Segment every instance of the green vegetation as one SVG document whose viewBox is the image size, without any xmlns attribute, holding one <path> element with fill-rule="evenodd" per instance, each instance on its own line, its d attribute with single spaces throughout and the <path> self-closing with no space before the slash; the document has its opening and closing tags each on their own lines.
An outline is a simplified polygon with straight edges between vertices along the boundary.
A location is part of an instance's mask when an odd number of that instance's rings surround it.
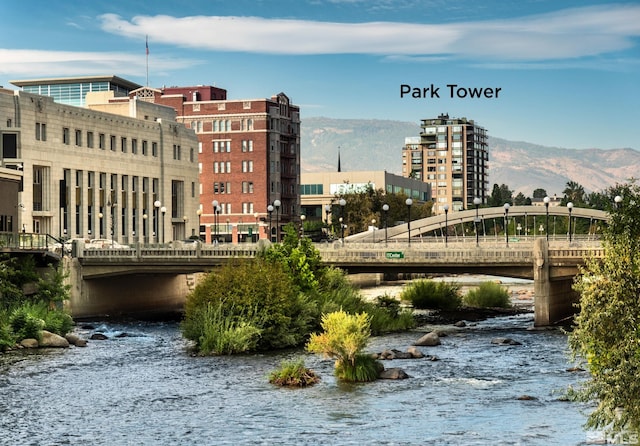
<svg viewBox="0 0 640 446">
<path fill-rule="evenodd" d="M 362 354 L 362 350 L 366 347 L 371 334 L 370 327 L 370 316 L 365 313 L 352 315 L 342 311 L 337 311 L 323 316 L 322 323 L 323 333 L 312 334 L 307 345 L 307 350 L 311 352 L 322 353 L 328 357 L 336 359 L 335 374 L 341 380 L 353 382 L 366 382 L 376 380 L 380 374 L 380 369 L 376 361 L 369 355 Z"/>
<path fill-rule="evenodd" d="M 569 337 L 569 342 L 574 358 L 581 358 L 590 372 L 590 378 L 580 389 L 571 392 L 577 399 L 595 401 L 596 407 L 588 418 L 587 427 L 604 430 L 613 435 L 640 434 L 640 407 L 638 403 L 640 392 L 640 381 L 637 374 L 640 369 L 640 306 L 637 299 L 640 294 L 640 187 L 633 183 L 609 189 L 609 203 L 613 203 L 613 196 L 623 197 L 619 207 L 610 206 L 611 218 L 608 226 L 603 233 L 604 259 L 590 259 L 574 286 L 581 296 L 579 304 L 580 311 L 575 320 L 575 326 Z"/>
<path fill-rule="evenodd" d="M 210 273 L 187 298 L 184 320 L 181 325 L 183 336 L 195 342 L 195 349 L 201 354 L 228 354 L 285 348 L 303 345 L 311 333 L 319 328 L 322 315 L 342 309 L 351 314 L 366 312 L 371 315 L 371 325 L 375 334 L 412 328 L 416 324 L 410 312 L 388 304 L 382 305 L 365 301 L 357 289 L 349 283 L 344 272 L 336 269 L 326 268 L 321 265 L 319 254 L 308 239 L 299 239 L 292 225 L 285 228 L 284 240 L 259 254 L 256 259 L 241 261 L 222 267 Z"/>
<path fill-rule="evenodd" d="M 506 288 L 492 281 L 486 281 L 481 283 L 479 287 L 475 289 L 469 290 L 463 299 L 463 303 L 468 306 L 486 308 L 493 308 L 497 307 L 502 308 L 507 308 L 511 307 L 510 296 Z"/>
<path fill-rule="evenodd" d="M 407 285 L 403 290 L 400 296 L 402 300 L 411 302 L 415 308 L 420 309 L 451 310 L 459 308 L 461 304 L 462 300 L 459 294 L 460 286 L 454 283 L 422 279 L 414 281 Z"/>
<path fill-rule="evenodd" d="M 270 373 L 269 378 L 269 382 L 280 386 L 293 387 L 305 387 L 310 386 L 318 382 L 320 379 L 314 372 L 306 367 L 302 359 L 287 361 L 283 361 L 278 369 Z"/>
<path fill-rule="evenodd" d="M 29 257 L 22 260 L 6 257 L 0 261 L 0 351 L 11 348 L 18 342 L 26 338 L 41 339 L 41 331 L 46 330 L 63 336 L 73 328 L 73 319 L 62 308 L 63 301 L 69 297 L 69 286 L 64 284 L 65 277 L 61 270 L 51 267 L 48 273 L 43 277 L 38 276 L 33 258 Z M 35 293 L 27 295 L 22 290 L 26 288 L 33 288 Z M 36 285 L 30 287 L 26 285 Z"/>
</svg>

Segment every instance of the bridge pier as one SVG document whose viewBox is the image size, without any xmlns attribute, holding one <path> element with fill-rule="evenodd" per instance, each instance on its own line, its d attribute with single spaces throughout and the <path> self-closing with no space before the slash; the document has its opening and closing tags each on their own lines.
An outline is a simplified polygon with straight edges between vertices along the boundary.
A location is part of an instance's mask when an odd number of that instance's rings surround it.
<svg viewBox="0 0 640 446">
<path fill-rule="evenodd" d="M 578 302 L 579 298 L 578 294 L 572 289 L 573 281 L 573 276 L 552 278 L 550 274 L 551 266 L 549 259 L 549 249 L 547 240 L 544 238 L 539 238 L 534 241 L 533 253 L 534 259 L 534 287 L 535 305 L 534 326 L 547 326 L 556 324 L 570 317 L 575 314 L 576 310 L 574 305 Z"/>
</svg>

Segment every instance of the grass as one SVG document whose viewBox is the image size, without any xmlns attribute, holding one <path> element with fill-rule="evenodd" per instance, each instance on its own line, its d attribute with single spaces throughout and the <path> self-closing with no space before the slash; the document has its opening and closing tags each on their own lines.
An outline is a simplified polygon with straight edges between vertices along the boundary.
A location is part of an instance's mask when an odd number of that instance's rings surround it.
<svg viewBox="0 0 640 446">
<path fill-rule="evenodd" d="M 282 362 L 279 368 L 270 373 L 269 378 L 269 382 L 276 385 L 286 387 L 307 387 L 316 384 L 321 379 L 314 372 L 306 367 L 302 359 L 287 361 Z"/>
<path fill-rule="evenodd" d="M 510 308 L 511 306 L 509 293 L 506 288 L 492 281 L 481 282 L 479 287 L 471 290 L 465 295 L 463 300 L 465 305 L 474 307 L 485 308 Z"/>
</svg>

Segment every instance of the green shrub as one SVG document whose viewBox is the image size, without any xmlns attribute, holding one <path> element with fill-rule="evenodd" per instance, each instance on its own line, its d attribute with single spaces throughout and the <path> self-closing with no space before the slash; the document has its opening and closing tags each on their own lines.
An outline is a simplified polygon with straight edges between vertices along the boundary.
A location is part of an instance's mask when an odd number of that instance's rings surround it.
<svg viewBox="0 0 640 446">
<path fill-rule="evenodd" d="M 318 382 L 320 379 L 314 372 L 306 367 L 302 359 L 290 361 L 283 361 L 278 369 L 270 373 L 269 378 L 269 382 L 280 386 L 295 387 L 305 387 L 310 386 Z"/>
<path fill-rule="evenodd" d="M 43 330 L 45 326 L 45 321 L 32 312 L 32 304 L 28 303 L 13 310 L 10 317 L 10 325 L 13 332 L 18 340 L 30 338 L 41 340 L 41 330 Z"/>
<path fill-rule="evenodd" d="M 466 306 L 489 308 L 493 307 L 506 308 L 511 307 L 510 296 L 506 288 L 492 281 L 486 281 L 481 283 L 479 287 L 468 291 L 463 300 Z"/>
<path fill-rule="evenodd" d="M 16 342 L 16 338 L 8 321 L 8 317 L 0 309 L 0 351 L 3 351 L 14 346 Z"/>
<path fill-rule="evenodd" d="M 440 281 L 426 280 L 418 280 L 412 282 L 405 287 L 400 295 L 401 299 L 411 302 L 414 308 L 423 309 L 449 310 L 458 308 L 461 304 L 462 299 L 459 294 L 460 285 Z"/>
<path fill-rule="evenodd" d="M 269 350 L 296 346 L 302 344 L 315 325 L 318 317 L 316 305 L 298 290 L 283 264 L 258 259 L 232 263 L 210 273 L 187 298 L 185 306 L 185 318 L 181 326 L 184 337 L 196 342 L 196 348 L 201 350 L 203 340 L 208 344 L 205 350 L 218 351 L 213 340 L 217 336 L 234 336 L 235 341 L 228 339 L 221 344 L 234 343 L 233 351 Z M 234 342 L 243 338 L 247 344 L 241 347 Z"/>
<path fill-rule="evenodd" d="M 381 363 L 370 355 L 361 353 L 356 356 L 353 363 L 337 363 L 335 371 L 336 376 L 343 381 L 350 382 L 369 382 L 377 380 L 384 369 Z"/>
<path fill-rule="evenodd" d="M 70 332 L 73 328 L 74 322 L 71 316 L 67 313 L 61 310 L 50 310 L 45 313 L 44 318 L 45 323 L 44 330 L 63 336 Z"/>
<path fill-rule="evenodd" d="M 202 333 L 199 340 L 200 353 L 205 354 L 230 354 L 241 353 L 253 350 L 256 348 L 261 333 L 260 329 L 250 323 L 251 317 L 244 318 L 240 315 L 231 313 L 225 315 L 222 306 L 220 302 L 216 304 L 208 303 L 203 313 L 202 324 L 203 322 Z"/>
</svg>

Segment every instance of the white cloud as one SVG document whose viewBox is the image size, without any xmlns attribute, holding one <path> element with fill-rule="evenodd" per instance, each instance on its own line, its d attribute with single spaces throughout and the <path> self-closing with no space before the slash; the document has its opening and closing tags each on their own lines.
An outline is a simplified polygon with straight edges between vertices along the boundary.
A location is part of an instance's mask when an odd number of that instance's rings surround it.
<svg viewBox="0 0 640 446">
<path fill-rule="evenodd" d="M 0 74 L 15 76 L 25 75 L 30 76 L 54 76 L 86 74 L 110 74 L 117 73 L 121 75 L 134 75 L 143 76 L 146 69 L 146 61 L 143 50 L 138 54 L 115 52 L 83 52 L 0 49 Z M 196 64 L 196 62 L 183 59 L 179 61 L 175 58 L 167 59 L 160 57 L 153 57 L 153 67 L 156 72 L 173 69 L 177 63 L 187 66 Z"/>
<path fill-rule="evenodd" d="M 469 59 L 490 58 L 494 60 L 529 61 L 554 60 L 599 55 L 626 50 L 635 45 L 634 38 L 640 35 L 640 5 L 611 5 L 606 7 L 589 7 L 564 10 L 552 13 L 515 19 L 441 24 L 425 24 L 390 22 L 347 23 L 244 17 L 201 16 L 177 17 L 163 15 L 155 16 L 136 16 L 129 21 L 113 14 L 101 15 L 102 29 L 111 33 L 139 39 L 148 35 L 150 42 L 209 50 L 298 55 L 337 54 L 363 54 L 399 56 L 439 56 L 447 55 Z"/>
</svg>

